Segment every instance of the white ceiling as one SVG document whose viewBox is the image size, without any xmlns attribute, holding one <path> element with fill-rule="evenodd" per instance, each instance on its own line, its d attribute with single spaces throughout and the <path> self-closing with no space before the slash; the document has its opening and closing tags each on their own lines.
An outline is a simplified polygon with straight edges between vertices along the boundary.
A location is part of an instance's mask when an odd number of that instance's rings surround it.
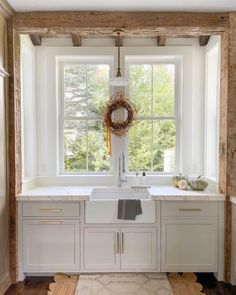
<svg viewBox="0 0 236 295">
<path fill-rule="evenodd" d="M 83 0 L 15 0 L 8 0 L 9 4 L 17 11 L 53 11 L 68 10 L 107 11 L 208 11 L 213 12 L 222 11 L 236 11 L 236 0 L 144 0 Z"/>
</svg>

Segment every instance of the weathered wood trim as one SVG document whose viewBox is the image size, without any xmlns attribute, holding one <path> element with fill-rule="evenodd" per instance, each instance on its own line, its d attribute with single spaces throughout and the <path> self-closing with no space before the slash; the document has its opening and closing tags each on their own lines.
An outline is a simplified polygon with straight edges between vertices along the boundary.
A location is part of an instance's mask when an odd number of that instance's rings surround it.
<svg viewBox="0 0 236 295">
<path fill-rule="evenodd" d="M 157 45 L 160 46 L 165 46 L 166 44 L 166 36 L 158 36 L 157 39 Z"/>
<path fill-rule="evenodd" d="M 203 35 L 199 37 L 199 45 L 202 46 L 206 46 L 207 45 L 210 38 L 210 35 Z"/>
<path fill-rule="evenodd" d="M 10 286 L 12 282 L 11 281 L 11 277 L 9 272 L 0 283 L 0 295 L 4 295 L 7 290 Z"/>
<path fill-rule="evenodd" d="M 34 35 L 30 34 L 30 38 L 34 46 L 41 46 L 41 41 L 42 39 L 40 35 Z"/>
<path fill-rule="evenodd" d="M 76 34 L 72 34 L 71 36 L 73 44 L 73 46 L 77 47 L 81 46 L 81 39 L 80 35 Z"/>
<path fill-rule="evenodd" d="M 10 75 L 9 80 L 9 90 L 8 113 L 8 142 L 9 174 L 9 203 L 10 225 L 10 244 L 9 248 L 10 256 L 10 268 L 12 283 L 17 282 L 18 272 L 18 254 L 17 247 L 18 249 L 17 241 L 17 208 L 16 195 L 21 192 L 22 179 L 21 146 L 21 108 L 20 93 L 21 95 L 20 86 L 20 35 L 14 31 L 11 20 L 8 20 L 8 46 L 9 50 L 8 59 L 8 67 Z"/>
<path fill-rule="evenodd" d="M 11 17 L 15 12 L 14 10 L 6 0 L 0 0 L 0 12 L 6 19 Z"/>
<path fill-rule="evenodd" d="M 199 13 L 177 12 L 92 12 L 79 11 L 75 12 L 33 12 L 15 13 L 13 16 L 13 25 L 16 31 L 23 33 L 38 34 L 49 34 L 53 35 L 62 34 L 78 34 L 82 36 L 93 35 L 112 35 L 115 29 L 120 29 L 124 30 L 125 35 L 151 35 L 155 36 L 169 34 L 202 34 L 222 32 L 228 27 L 229 21 L 228 13 Z"/>
</svg>

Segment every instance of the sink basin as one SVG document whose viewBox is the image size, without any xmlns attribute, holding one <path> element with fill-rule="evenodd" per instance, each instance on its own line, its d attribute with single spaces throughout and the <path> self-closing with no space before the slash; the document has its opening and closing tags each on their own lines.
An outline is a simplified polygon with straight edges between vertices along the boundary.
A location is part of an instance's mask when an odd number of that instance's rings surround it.
<svg viewBox="0 0 236 295">
<path fill-rule="evenodd" d="M 143 188 L 119 187 L 96 187 L 98 188 L 93 188 L 93 189 L 90 196 L 90 200 L 109 200 L 128 199 L 150 200 L 151 200 L 151 196 L 147 188 Z"/>
</svg>

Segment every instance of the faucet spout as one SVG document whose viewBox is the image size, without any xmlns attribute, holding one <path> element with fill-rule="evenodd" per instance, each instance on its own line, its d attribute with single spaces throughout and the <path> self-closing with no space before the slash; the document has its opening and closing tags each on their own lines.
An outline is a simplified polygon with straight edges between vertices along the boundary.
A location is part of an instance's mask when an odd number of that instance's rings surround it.
<svg viewBox="0 0 236 295">
<path fill-rule="evenodd" d="M 122 186 L 122 183 L 127 182 L 127 177 L 125 175 L 125 157 L 124 152 L 122 152 L 119 157 L 118 162 L 118 175 L 117 186 L 120 187 Z"/>
</svg>

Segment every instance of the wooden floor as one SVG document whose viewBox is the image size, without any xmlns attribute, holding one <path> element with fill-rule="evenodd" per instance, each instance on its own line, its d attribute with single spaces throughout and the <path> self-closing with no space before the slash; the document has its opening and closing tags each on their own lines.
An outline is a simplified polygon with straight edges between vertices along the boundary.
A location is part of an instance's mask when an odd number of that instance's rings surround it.
<svg viewBox="0 0 236 295">
<path fill-rule="evenodd" d="M 8 291 L 4 294 L 7 295 L 46 295 L 47 293 L 49 283 L 53 281 L 53 277 L 28 277 L 25 281 L 16 285 L 10 287 Z M 204 288 L 203 292 L 207 295 L 236 295 L 236 286 L 232 287 L 231 285 L 217 282 L 212 274 L 197 274 L 198 278 L 198 282 L 202 284 Z"/>
</svg>

